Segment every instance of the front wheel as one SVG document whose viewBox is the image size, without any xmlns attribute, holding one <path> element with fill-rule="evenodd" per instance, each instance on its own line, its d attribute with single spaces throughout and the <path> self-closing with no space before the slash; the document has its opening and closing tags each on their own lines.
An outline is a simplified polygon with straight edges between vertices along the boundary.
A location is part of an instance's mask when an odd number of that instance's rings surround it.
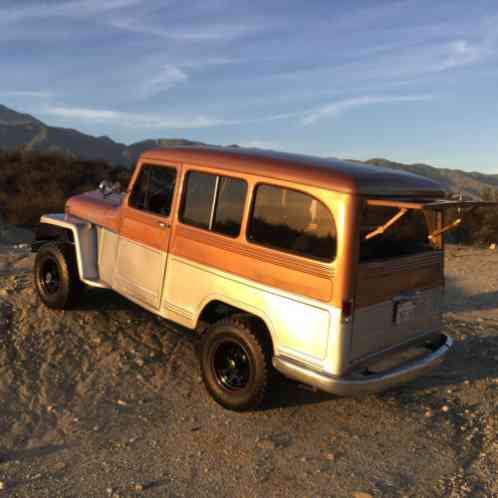
<svg viewBox="0 0 498 498">
<path fill-rule="evenodd" d="M 203 380 L 208 391 L 219 404 L 228 409 L 239 411 L 254 409 L 263 401 L 268 387 L 271 370 L 271 351 L 263 335 L 251 321 L 242 317 L 233 317 L 221 320 L 210 327 L 203 337 L 201 353 L 201 365 Z"/>
<path fill-rule="evenodd" d="M 63 309 L 75 304 L 84 286 L 79 278 L 74 247 L 66 243 L 48 243 L 40 248 L 36 256 L 34 268 L 34 283 L 37 292 L 44 304 L 51 308 L 58 309 Z"/>
</svg>

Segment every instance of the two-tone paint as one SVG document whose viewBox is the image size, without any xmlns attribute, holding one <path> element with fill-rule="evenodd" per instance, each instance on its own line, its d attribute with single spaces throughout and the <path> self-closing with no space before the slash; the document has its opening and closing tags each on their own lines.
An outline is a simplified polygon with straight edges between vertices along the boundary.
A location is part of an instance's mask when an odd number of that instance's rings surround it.
<svg viewBox="0 0 498 498">
<path fill-rule="evenodd" d="M 88 285 L 111 288 L 154 313 L 192 329 L 197 328 L 202 313 L 212 302 L 219 302 L 259 317 L 265 324 L 272 341 L 275 367 L 288 376 L 338 394 L 352 394 L 376 390 L 417 376 L 440 363 L 452 342 L 440 334 L 440 297 L 444 279 L 442 251 L 368 264 L 358 264 L 359 211 L 365 198 L 380 196 L 427 199 L 435 199 L 443 194 L 439 186 L 427 179 L 380 168 L 301 156 L 248 150 L 179 147 L 150 151 L 140 158 L 126 194 L 106 200 L 99 191 L 73 197 L 68 201 L 65 215 L 44 215 L 42 222 L 72 231 L 80 277 Z M 335 260 L 329 263 L 303 257 L 251 243 L 246 236 L 254 189 L 262 183 L 300 190 L 319 200 L 330 209 L 337 226 L 337 251 Z M 185 175 L 192 170 L 240 178 L 248 184 L 240 236 L 233 238 L 180 223 L 178 213 Z M 165 217 L 135 209 L 128 204 L 129 194 L 144 163 L 177 169 L 177 178 L 170 216 Z M 412 360 L 364 378 L 356 377 L 355 366 L 378 361 L 379 355 L 394 354 L 412 347 L 429 345 L 430 349 Z M 424 318 L 400 327 L 392 323 L 393 304 L 407 293 L 415 294 L 425 307 Z"/>
</svg>

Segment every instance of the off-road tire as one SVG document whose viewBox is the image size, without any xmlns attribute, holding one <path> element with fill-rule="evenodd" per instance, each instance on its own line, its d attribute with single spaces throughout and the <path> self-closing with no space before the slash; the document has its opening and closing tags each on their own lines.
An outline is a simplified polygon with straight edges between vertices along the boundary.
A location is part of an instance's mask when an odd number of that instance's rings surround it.
<svg viewBox="0 0 498 498">
<path fill-rule="evenodd" d="M 271 361 L 272 353 L 268 338 L 257 323 L 248 316 L 238 315 L 223 319 L 213 324 L 203 335 L 201 345 L 200 357 L 202 376 L 206 388 L 215 401 L 225 408 L 236 411 L 243 411 L 255 409 L 262 403 L 267 392 L 273 367 Z M 220 374 L 220 359 L 229 354 L 223 355 L 224 349 L 239 351 L 239 358 L 246 358 L 245 362 L 241 360 L 242 367 L 240 370 L 246 373 L 238 377 L 246 378 L 246 382 L 235 387 L 229 382 L 224 374 Z"/>
<path fill-rule="evenodd" d="M 80 280 L 78 272 L 76 256 L 74 246 L 68 243 L 52 242 L 42 246 L 37 253 L 34 268 L 34 286 L 40 298 L 47 307 L 55 309 L 63 309 L 68 308 L 76 304 L 84 288 L 84 284 Z M 53 284 L 54 280 L 51 279 L 57 279 L 57 285 Z M 50 273 L 50 278 L 46 273 Z"/>
</svg>

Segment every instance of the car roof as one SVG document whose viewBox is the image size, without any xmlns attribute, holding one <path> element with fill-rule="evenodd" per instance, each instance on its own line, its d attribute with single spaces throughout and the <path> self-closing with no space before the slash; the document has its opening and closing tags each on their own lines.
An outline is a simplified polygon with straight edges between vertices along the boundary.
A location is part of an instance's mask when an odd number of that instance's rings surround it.
<svg viewBox="0 0 498 498">
<path fill-rule="evenodd" d="M 249 148 L 234 147 L 192 146 L 175 146 L 153 149 L 142 154 L 141 158 L 145 161 L 161 160 L 178 162 L 187 165 L 210 166 L 229 171 L 288 181 L 345 193 L 375 196 L 423 196 L 434 197 L 444 195 L 444 187 L 433 180 L 410 173 L 377 166 L 334 159 Z"/>
</svg>

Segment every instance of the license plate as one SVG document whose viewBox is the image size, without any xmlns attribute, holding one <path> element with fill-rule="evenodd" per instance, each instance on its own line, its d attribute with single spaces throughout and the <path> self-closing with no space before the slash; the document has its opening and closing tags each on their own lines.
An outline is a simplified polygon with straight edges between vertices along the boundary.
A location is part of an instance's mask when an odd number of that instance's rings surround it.
<svg viewBox="0 0 498 498">
<path fill-rule="evenodd" d="M 395 310 L 395 324 L 401 324 L 414 320 L 415 316 L 416 305 L 414 301 L 405 301 L 397 303 Z"/>
</svg>

